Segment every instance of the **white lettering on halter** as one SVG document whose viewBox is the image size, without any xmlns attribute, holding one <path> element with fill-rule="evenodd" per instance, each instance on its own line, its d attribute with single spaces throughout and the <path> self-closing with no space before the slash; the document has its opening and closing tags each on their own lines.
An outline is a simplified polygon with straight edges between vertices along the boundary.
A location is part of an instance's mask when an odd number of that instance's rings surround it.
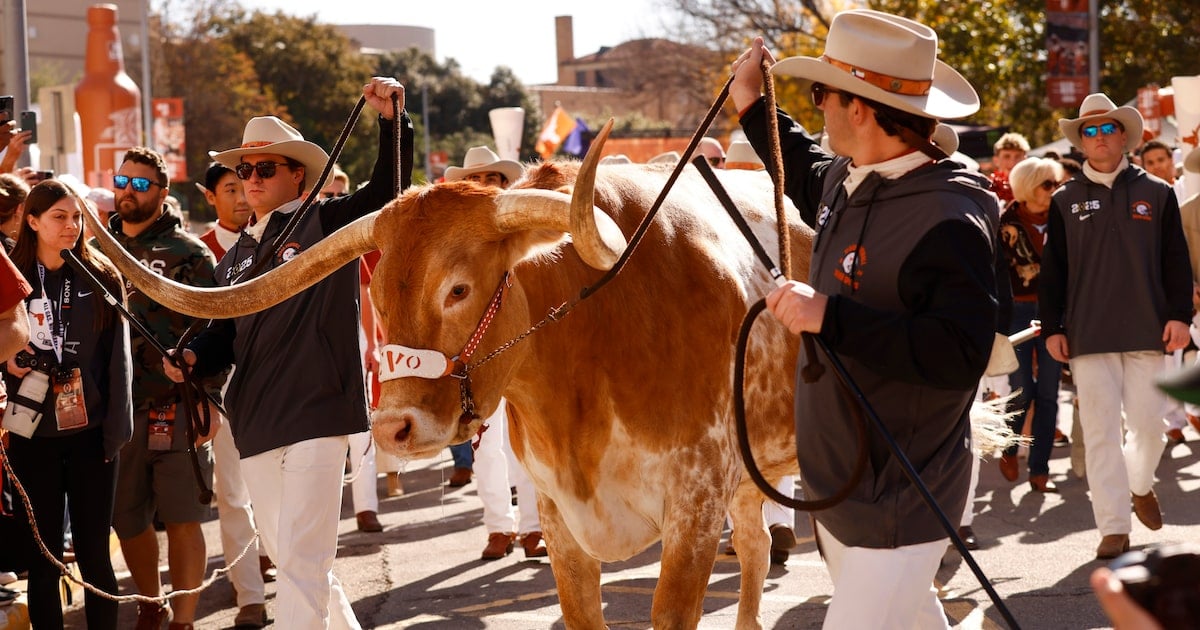
<svg viewBox="0 0 1200 630">
<path fill-rule="evenodd" d="M 450 374 L 453 369 L 453 363 L 443 354 L 435 350 L 415 349 L 399 345 L 390 344 L 382 347 L 379 378 L 380 382 L 407 377 L 417 377 L 429 379 L 437 379 Z"/>
</svg>

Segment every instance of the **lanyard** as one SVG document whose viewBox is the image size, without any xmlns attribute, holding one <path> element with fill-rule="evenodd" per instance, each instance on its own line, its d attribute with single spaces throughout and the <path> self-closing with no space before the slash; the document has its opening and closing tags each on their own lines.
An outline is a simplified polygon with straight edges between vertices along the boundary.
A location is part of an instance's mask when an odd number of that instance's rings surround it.
<svg viewBox="0 0 1200 630">
<path fill-rule="evenodd" d="M 51 333 L 52 346 L 59 364 L 62 365 L 63 355 L 63 347 L 69 322 L 63 321 L 62 314 L 63 307 L 70 309 L 71 281 L 70 276 L 64 272 L 60 295 L 60 299 L 55 307 L 58 313 L 52 312 L 50 300 L 47 298 L 45 282 L 45 269 L 40 260 L 37 265 L 39 280 L 42 292 L 44 316 Z"/>
</svg>

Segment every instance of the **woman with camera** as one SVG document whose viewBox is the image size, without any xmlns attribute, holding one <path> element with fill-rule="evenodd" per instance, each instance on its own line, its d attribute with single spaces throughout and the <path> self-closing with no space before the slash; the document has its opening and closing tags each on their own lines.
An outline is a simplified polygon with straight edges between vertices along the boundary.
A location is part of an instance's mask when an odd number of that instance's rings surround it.
<svg viewBox="0 0 1200 630">
<path fill-rule="evenodd" d="M 128 325 L 88 280 L 66 263 L 60 252 L 70 249 L 112 294 L 124 299 L 121 278 L 110 262 L 82 241 L 84 200 L 60 181 L 46 180 L 33 187 L 25 200 L 25 216 L 11 258 L 34 289 L 26 301 L 30 326 L 30 346 L 8 360 L 6 380 L 10 397 L 3 424 L 11 436 L 8 448 L 9 459 L 31 502 L 40 539 L 57 559 L 63 555 L 64 496 L 72 527 L 75 554 L 83 579 L 113 595 L 118 591 L 109 553 L 109 531 L 113 509 L 117 454 L 132 433 L 131 368 Z M 25 546 L 29 569 L 29 610 L 32 624 L 40 630 L 64 627 L 58 586 L 59 570 L 43 556 L 33 537 L 22 502 L 17 499 L 15 517 L 25 525 L 25 540 L 11 542 Z M 109 629 L 117 626 L 117 602 L 88 593 L 85 597 L 86 618 L 90 629 Z"/>
</svg>

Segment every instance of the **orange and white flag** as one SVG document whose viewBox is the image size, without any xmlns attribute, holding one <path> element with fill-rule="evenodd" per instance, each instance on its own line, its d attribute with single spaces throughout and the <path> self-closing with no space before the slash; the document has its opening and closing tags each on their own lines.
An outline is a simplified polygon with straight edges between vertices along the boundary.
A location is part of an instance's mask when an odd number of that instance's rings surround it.
<svg viewBox="0 0 1200 630">
<path fill-rule="evenodd" d="M 544 125 L 535 145 L 535 149 L 541 156 L 545 160 L 549 159 L 557 150 L 569 133 L 574 129 L 576 122 L 561 106 L 556 106 Z"/>
</svg>

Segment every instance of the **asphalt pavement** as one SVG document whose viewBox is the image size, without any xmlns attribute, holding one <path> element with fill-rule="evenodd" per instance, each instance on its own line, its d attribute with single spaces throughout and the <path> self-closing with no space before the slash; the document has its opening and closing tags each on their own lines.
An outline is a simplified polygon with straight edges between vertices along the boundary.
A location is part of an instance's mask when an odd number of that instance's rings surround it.
<svg viewBox="0 0 1200 630">
<path fill-rule="evenodd" d="M 442 460 L 410 462 L 403 474 L 405 495 L 381 499 L 379 517 L 385 528 L 382 533 L 358 533 L 348 491 L 344 495 L 338 557 L 333 568 L 350 596 L 363 628 L 476 629 L 518 630 L 564 627 L 548 560 L 525 560 L 520 549 L 504 559 L 487 562 L 478 559 L 487 539 L 474 482 L 456 490 L 444 485 L 452 467 L 447 454 Z M 973 555 L 1022 628 L 1101 628 L 1109 626 L 1088 585 L 1088 575 L 1102 564 L 1093 558 L 1098 540 L 1085 483 L 1070 471 L 1069 447 L 1054 448 L 1050 468 L 1060 494 L 1033 493 L 1025 480 L 1024 461 L 1020 483 L 1004 481 L 994 460 L 983 462 L 974 526 L 983 547 Z M 798 544 L 785 566 L 772 566 L 765 587 L 761 617 L 766 628 L 819 628 L 833 588 L 816 551 L 806 514 L 797 514 Z M 1156 543 L 1200 541 L 1200 436 L 1188 427 L 1186 444 L 1168 447 L 1159 466 L 1157 490 L 1163 509 L 1165 526 L 1151 532 L 1134 519 L 1131 539 L 1134 550 Z M 651 600 L 659 569 L 657 545 L 626 561 L 604 565 L 602 595 L 609 628 L 649 629 Z M 945 610 L 956 628 L 1003 628 L 1007 625 L 958 552 L 949 548 L 937 577 Z M 700 628 L 727 629 L 735 626 L 739 568 L 735 556 L 718 555 L 710 581 Z M 230 628 L 236 612 L 231 585 L 222 577 L 202 595 L 197 629 Z M 211 572 L 222 564 L 216 518 L 204 523 Z M 121 628 L 133 628 L 136 611 L 134 604 L 121 604 Z M 77 604 L 68 615 L 67 628 L 86 628 Z M 274 610 L 274 584 L 267 585 L 267 610 Z M 123 594 L 133 589 L 127 573 L 120 574 Z M 378 487 L 382 497 L 386 486 L 381 476 Z M 1059 424 L 1069 424 L 1069 414 Z"/>
</svg>

